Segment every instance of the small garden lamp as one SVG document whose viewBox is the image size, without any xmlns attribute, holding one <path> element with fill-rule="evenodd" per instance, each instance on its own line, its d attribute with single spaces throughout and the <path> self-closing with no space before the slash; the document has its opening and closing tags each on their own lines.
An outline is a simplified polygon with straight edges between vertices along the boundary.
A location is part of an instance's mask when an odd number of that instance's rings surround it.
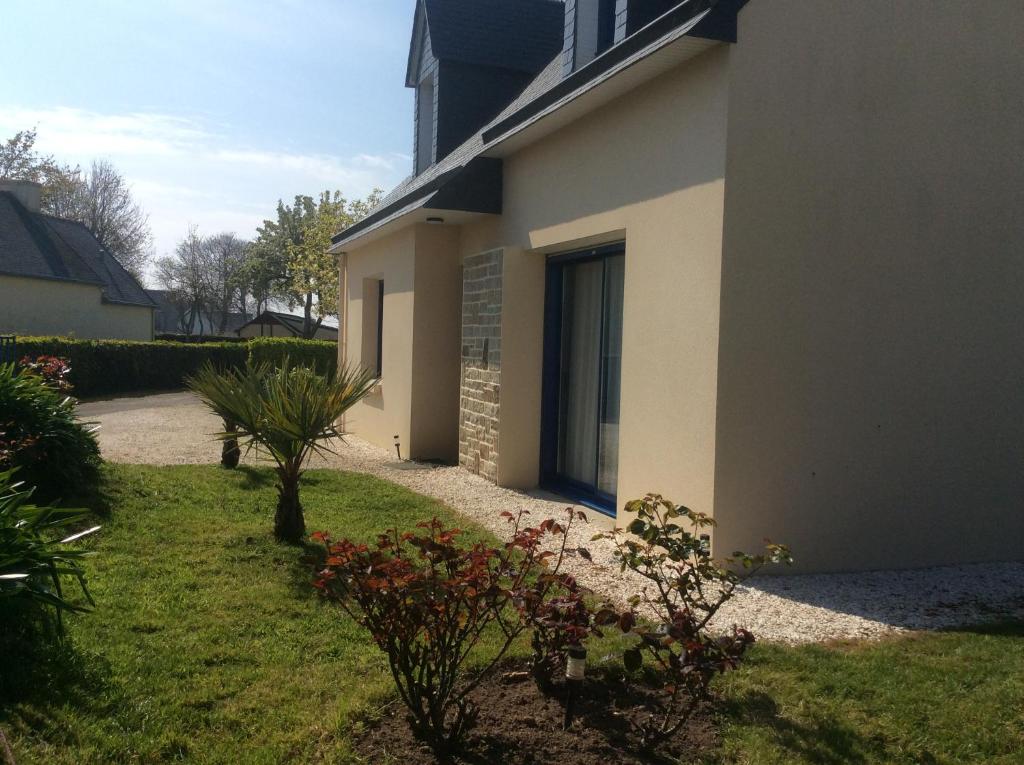
<svg viewBox="0 0 1024 765">
<path fill-rule="evenodd" d="M 587 651 L 581 646 L 576 645 L 567 648 L 566 674 L 567 696 L 563 729 L 569 729 L 572 723 L 576 697 L 585 677 Z"/>
</svg>

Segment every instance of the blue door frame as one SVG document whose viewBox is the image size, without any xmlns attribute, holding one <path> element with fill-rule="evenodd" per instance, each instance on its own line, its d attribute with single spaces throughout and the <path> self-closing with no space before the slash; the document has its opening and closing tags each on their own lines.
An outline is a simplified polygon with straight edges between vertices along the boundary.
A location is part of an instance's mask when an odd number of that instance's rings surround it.
<svg viewBox="0 0 1024 765">
<path fill-rule="evenodd" d="M 540 485 L 579 503 L 614 517 L 617 509 L 616 496 L 560 474 L 558 468 L 561 376 L 562 372 L 562 350 L 564 269 L 568 265 L 590 260 L 600 260 L 625 253 L 625 242 L 615 243 L 547 257 L 546 271 L 543 344 L 542 398 L 541 412 Z"/>
</svg>

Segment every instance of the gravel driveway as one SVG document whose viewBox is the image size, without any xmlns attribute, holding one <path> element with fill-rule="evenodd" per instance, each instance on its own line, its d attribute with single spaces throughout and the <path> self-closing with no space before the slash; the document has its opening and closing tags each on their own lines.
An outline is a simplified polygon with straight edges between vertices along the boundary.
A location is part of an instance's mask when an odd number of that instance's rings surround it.
<svg viewBox="0 0 1024 765">
<path fill-rule="evenodd" d="M 739 592 L 718 615 L 715 623 L 723 628 L 735 623 L 749 628 L 761 639 L 797 643 L 844 639 L 869 639 L 904 630 L 943 628 L 1001 618 L 1024 618 L 1024 563 L 1002 563 L 893 572 L 759 577 Z M 209 464 L 219 461 L 220 446 L 208 435 L 220 430 L 220 423 L 190 393 L 180 392 L 84 403 L 78 408 L 81 418 L 101 424 L 99 438 L 103 456 L 109 461 L 148 464 Z M 545 492 L 521 492 L 500 488 L 459 468 L 395 463 L 395 455 L 351 436 L 335 446 L 337 454 L 325 460 L 317 458 L 312 467 L 333 467 L 375 475 L 442 501 L 500 535 L 507 534 L 507 524 L 498 515 L 503 511 L 528 510 L 534 523 L 546 517 L 561 517 L 567 501 Z M 574 544 L 589 547 L 595 563 L 574 559 L 570 564 L 579 580 L 599 593 L 618 601 L 643 585 L 630 574 L 622 574 L 614 564 L 608 543 L 589 541 L 596 530 L 610 527 L 610 520 L 589 511 L 591 522 L 574 530 Z"/>
</svg>

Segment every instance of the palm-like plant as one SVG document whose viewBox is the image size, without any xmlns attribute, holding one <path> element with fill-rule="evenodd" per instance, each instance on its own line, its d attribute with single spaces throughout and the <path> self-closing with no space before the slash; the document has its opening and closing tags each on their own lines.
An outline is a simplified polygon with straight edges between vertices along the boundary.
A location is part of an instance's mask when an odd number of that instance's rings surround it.
<svg viewBox="0 0 1024 765">
<path fill-rule="evenodd" d="M 340 368 L 335 377 L 325 377 L 306 367 L 291 367 L 286 358 L 281 368 L 273 371 L 267 364 L 249 364 L 245 368 L 219 372 L 208 364 L 188 381 L 188 385 L 214 413 L 236 424 L 237 432 L 222 432 L 218 437 L 223 440 L 239 437 L 246 448 L 263 447 L 275 461 L 279 495 L 273 532 L 279 541 L 299 543 L 306 532 L 299 492 L 300 480 L 310 455 L 331 453 L 328 441 L 343 434 L 337 422 L 348 409 L 368 394 L 375 383 L 375 376 L 369 371 L 352 367 Z"/>
<path fill-rule="evenodd" d="M 63 611 L 87 611 L 88 607 L 67 598 L 62 587 L 62 578 L 68 576 L 76 579 L 86 600 L 92 604 L 83 570 L 78 562 L 90 551 L 66 547 L 71 543 L 98 530 L 99 525 L 64 537 L 70 529 L 82 523 L 90 515 L 88 510 L 38 506 L 28 503 L 33 491 L 13 481 L 14 470 L 0 471 L 0 613 L 8 599 L 22 599 L 53 608 L 59 630 L 62 626 L 61 615 Z"/>
</svg>

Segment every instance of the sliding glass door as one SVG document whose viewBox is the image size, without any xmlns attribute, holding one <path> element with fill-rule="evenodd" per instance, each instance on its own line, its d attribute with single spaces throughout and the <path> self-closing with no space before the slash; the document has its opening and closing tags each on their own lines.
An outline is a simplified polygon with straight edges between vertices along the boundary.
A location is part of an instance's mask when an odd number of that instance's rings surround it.
<svg viewBox="0 0 1024 765">
<path fill-rule="evenodd" d="M 542 478 L 545 485 L 614 513 L 617 487 L 623 285 L 625 260 L 622 244 L 555 257 L 549 260 L 545 323 L 545 356 L 542 443 Z"/>
</svg>

